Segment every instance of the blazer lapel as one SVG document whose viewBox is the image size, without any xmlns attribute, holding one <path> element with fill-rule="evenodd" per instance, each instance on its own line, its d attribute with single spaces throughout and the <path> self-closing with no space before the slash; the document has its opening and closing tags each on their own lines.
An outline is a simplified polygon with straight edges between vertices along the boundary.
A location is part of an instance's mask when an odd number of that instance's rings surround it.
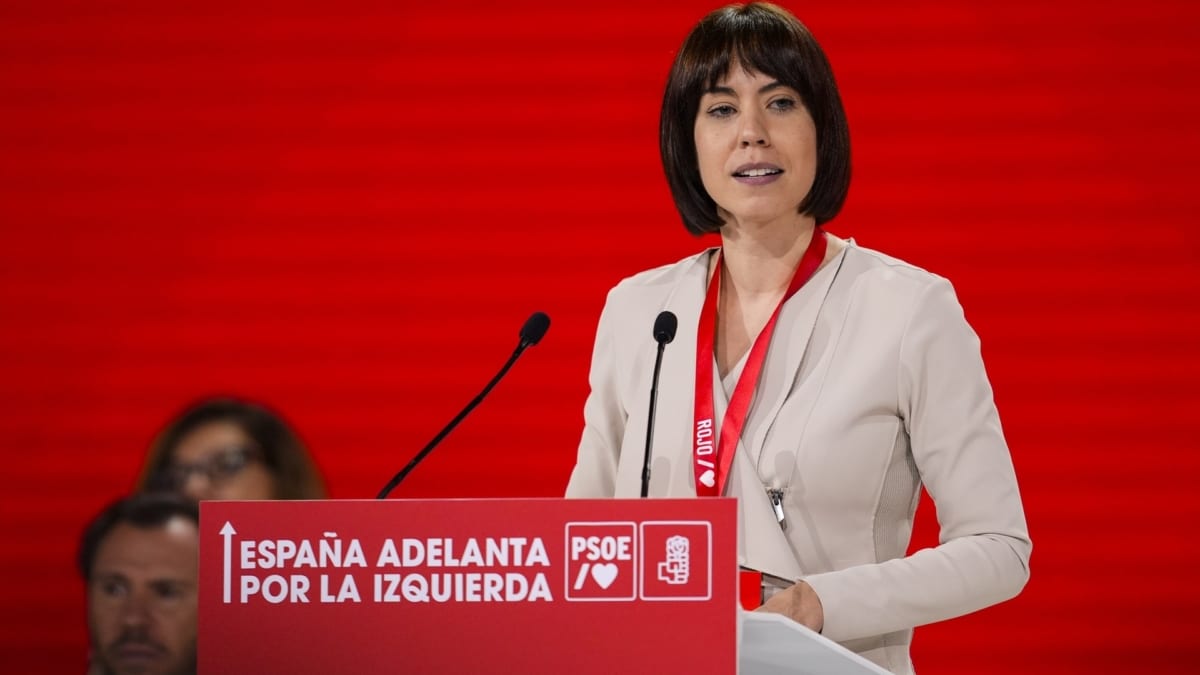
<svg viewBox="0 0 1200 675">
<path fill-rule="evenodd" d="M 742 439 L 743 448 L 748 451 L 753 466 L 757 467 L 768 434 L 773 422 L 794 387 L 821 309 L 845 256 L 845 249 L 823 268 L 790 299 L 784 304 L 777 321 L 752 405 L 746 427 L 753 430 L 751 437 Z"/>
</svg>

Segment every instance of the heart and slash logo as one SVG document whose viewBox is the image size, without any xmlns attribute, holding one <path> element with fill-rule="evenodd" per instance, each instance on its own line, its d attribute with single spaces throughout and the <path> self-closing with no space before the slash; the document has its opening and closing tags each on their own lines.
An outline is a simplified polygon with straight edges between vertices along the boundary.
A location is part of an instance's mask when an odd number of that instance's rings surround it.
<svg viewBox="0 0 1200 675">
<path fill-rule="evenodd" d="M 698 600 L 711 598 L 711 524 L 703 521 L 648 521 L 644 522 L 573 522 L 566 525 L 566 566 L 564 598 L 569 601 Z"/>
<path fill-rule="evenodd" d="M 567 565 L 565 598 L 569 600 L 592 601 L 632 600 L 636 597 L 637 545 L 637 524 L 632 522 L 601 522 L 597 523 L 568 523 L 566 530 L 566 543 Z"/>
</svg>

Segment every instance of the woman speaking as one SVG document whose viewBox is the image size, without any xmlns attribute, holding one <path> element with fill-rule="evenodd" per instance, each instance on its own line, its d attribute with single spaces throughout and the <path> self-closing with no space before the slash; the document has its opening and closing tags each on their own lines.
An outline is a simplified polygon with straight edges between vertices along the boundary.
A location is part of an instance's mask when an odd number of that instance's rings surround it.
<svg viewBox="0 0 1200 675">
<path fill-rule="evenodd" d="M 718 9 L 701 20 L 687 36 L 671 69 L 661 110 L 660 143 L 665 172 L 683 224 L 694 234 L 719 233 L 720 247 L 625 279 L 610 291 L 597 328 L 582 441 L 566 494 L 572 497 L 636 497 L 640 491 L 655 344 L 649 328 L 664 309 L 678 315 L 679 331 L 662 366 L 648 494 L 655 497 L 728 496 L 738 500 L 740 562 L 795 583 L 766 600 L 763 610 L 782 613 L 896 673 L 913 672 L 908 652 L 913 627 L 971 612 L 1017 595 L 1027 579 L 1031 546 L 1013 468 L 975 336 L 948 281 L 916 267 L 824 231 L 845 201 L 850 175 L 848 127 L 830 65 L 815 39 L 793 15 L 766 3 Z M 913 518 L 922 484 L 936 504 L 941 544 L 907 555 Z"/>
</svg>

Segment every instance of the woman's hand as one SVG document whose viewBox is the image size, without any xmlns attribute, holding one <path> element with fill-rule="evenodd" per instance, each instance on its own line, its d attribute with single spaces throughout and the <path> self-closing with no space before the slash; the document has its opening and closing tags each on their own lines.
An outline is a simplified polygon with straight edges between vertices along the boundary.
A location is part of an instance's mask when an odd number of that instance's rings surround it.
<svg viewBox="0 0 1200 675">
<path fill-rule="evenodd" d="M 815 591 L 806 583 L 801 581 L 788 588 L 780 591 L 771 597 L 760 607 L 756 610 L 781 614 L 817 632 L 821 631 L 823 627 L 823 608 L 820 600 Z"/>
</svg>

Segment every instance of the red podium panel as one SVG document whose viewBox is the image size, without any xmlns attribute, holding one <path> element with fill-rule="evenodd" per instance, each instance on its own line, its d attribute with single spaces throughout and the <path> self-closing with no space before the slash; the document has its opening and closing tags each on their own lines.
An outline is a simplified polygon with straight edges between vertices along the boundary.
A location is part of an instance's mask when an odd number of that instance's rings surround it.
<svg viewBox="0 0 1200 675">
<path fill-rule="evenodd" d="M 448 500 L 212 502 L 202 503 L 198 663 L 201 673 L 488 673 L 735 672 L 737 661 L 736 503 L 729 499 L 641 500 L 528 500 Z"/>
</svg>

